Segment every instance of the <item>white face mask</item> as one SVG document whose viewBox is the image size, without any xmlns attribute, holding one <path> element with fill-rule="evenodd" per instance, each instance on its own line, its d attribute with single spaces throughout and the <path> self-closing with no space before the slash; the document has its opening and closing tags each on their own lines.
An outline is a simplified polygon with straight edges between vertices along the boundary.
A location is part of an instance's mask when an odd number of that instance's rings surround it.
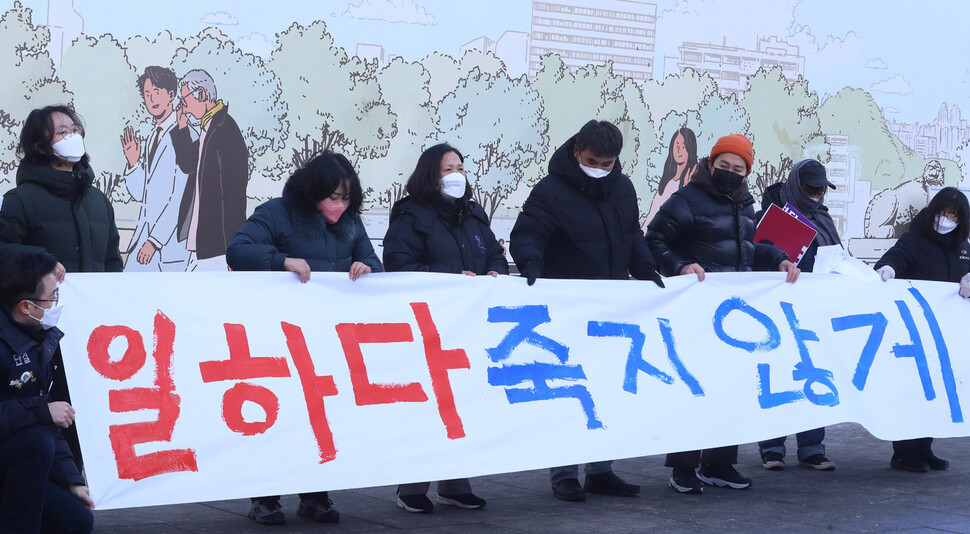
<svg viewBox="0 0 970 534">
<path fill-rule="evenodd" d="M 85 153 L 83 138 L 79 133 L 71 133 L 52 145 L 52 149 L 55 155 L 61 159 L 72 163 L 80 161 Z"/>
<path fill-rule="evenodd" d="M 935 230 L 940 234 L 947 234 L 955 229 L 958 225 L 958 223 L 952 221 L 944 215 L 939 215 L 936 220 L 935 225 Z"/>
<path fill-rule="evenodd" d="M 38 321 L 45 330 L 52 328 L 56 326 L 63 310 L 63 305 L 59 305 L 46 309 L 39 306 L 31 301 L 27 301 L 42 312 L 42 315 L 39 319 L 31 315 L 30 317 Z"/>
<path fill-rule="evenodd" d="M 587 167 L 580 163 L 579 166 L 584 173 L 588 176 L 595 179 L 601 179 L 609 175 L 613 171 L 597 168 Z"/>
<path fill-rule="evenodd" d="M 465 176 L 457 172 L 453 172 L 441 178 L 441 189 L 443 194 L 448 197 L 456 199 L 463 197 L 466 191 L 466 181 Z"/>
</svg>

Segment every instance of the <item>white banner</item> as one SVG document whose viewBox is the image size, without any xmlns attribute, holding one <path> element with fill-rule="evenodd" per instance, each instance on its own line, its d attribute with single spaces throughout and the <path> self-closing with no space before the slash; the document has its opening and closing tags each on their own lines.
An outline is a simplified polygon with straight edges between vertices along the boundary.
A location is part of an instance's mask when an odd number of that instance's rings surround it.
<svg viewBox="0 0 970 534">
<path fill-rule="evenodd" d="M 956 284 L 898 281 L 885 283 L 832 275 L 803 274 L 797 284 L 785 284 L 782 273 L 712 274 L 701 284 L 693 277 L 668 278 L 666 290 L 645 281 L 539 281 L 531 288 L 521 278 L 399 273 L 368 275 L 352 283 L 345 274 L 317 273 L 304 285 L 290 273 L 237 273 L 70 274 L 61 288 L 63 349 L 92 496 L 101 509 L 340 489 L 483 475 L 756 441 L 840 422 L 859 422 L 880 439 L 970 436 L 963 410 L 970 374 L 970 303 L 958 296 Z"/>
</svg>

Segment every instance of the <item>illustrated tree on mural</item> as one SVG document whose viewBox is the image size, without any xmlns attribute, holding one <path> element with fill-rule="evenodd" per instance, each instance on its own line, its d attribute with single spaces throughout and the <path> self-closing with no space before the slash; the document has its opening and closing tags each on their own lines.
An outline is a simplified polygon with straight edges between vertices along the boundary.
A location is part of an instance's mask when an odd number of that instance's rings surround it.
<svg viewBox="0 0 970 534">
<path fill-rule="evenodd" d="M 482 205 L 491 219 L 500 204 L 517 186 L 527 165 L 540 159 L 548 147 L 548 122 L 543 116 L 541 98 L 523 77 L 513 81 L 504 72 L 493 75 L 474 69 L 468 77 L 460 81 L 456 89 L 442 100 L 438 108 L 439 119 L 438 128 L 443 137 L 465 153 L 465 168 L 472 175 L 470 179 L 476 201 Z"/>
<path fill-rule="evenodd" d="M 168 30 L 160 32 L 153 41 L 143 36 L 134 36 L 127 39 L 124 43 L 125 52 L 129 63 L 136 72 L 143 73 L 146 66 L 157 65 L 161 66 L 170 65 L 178 50 L 183 49 L 189 50 L 194 49 L 205 36 L 211 36 L 217 40 L 222 33 L 215 29 L 206 29 L 198 35 L 185 38 L 174 37 Z"/>
<path fill-rule="evenodd" d="M 465 52 L 458 61 L 450 56 L 435 52 L 422 59 L 421 63 L 430 74 L 430 80 L 427 88 L 430 93 L 431 103 L 437 105 L 448 94 L 454 90 L 462 79 L 467 78 L 476 67 L 480 72 L 492 75 L 497 75 L 505 70 L 504 63 L 490 52 L 483 52 L 476 49 L 472 49 Z"/>
<path fill-rule="evenodd" d="M 375 76 L 376 64 L 369 64 L 356 57 L 349 57 L 344 49 L 336 46 L 323 21 L 317 21 L 306 27 L 295 23 L 278 36 L 280 46 L 273 54 L 269 64 L 279 77 L 283 98 L 289 105 L 288 117 L 291 138 L 287 144 L 294 166 L 299 166 L 325 150 L 342 153 L 353 162 L 386 156 L 392 138 L 396 135 L 396 118 L 382 98 L 379 86 Z"/>
<path fill-rule="evenodd" d="M 85 146 L 95 164 L 96 184 L 112 202 L 128 203 L 132 199 L 122 184 L 126 162 L 118 141 L 119 136 L 126 126 L 136 124 L 142 117 L 142 101 L 137 88 L 137 73 L 128 63 L 122 46 L 111 35 L 107 34 L 99 38 L 81 35 L 64 53 L 59 73 L 74 96 L 74 107 L 85 119 Z M 98 76 L 91 76 L 90 65 L 98 65 Z M 104 80 L 112 80 L 110 85 L 105 84 Z"/>
<path fill-rule="evenodd" d="M 699 154 L 702 155 L 708 153 L 718 138 L 731 133 L 747 132 L 751 126 L 746 110 L 739 102 L 735 94 L 723 96 L 717 91 L 716 87 L 712 87 L 710 92 L 706 95 L 697 112 L 689 114 L 685 125 L 695 131 Z"/>
<path fill-rule="evenodd" d="M 396 58 L 377 73 L 377 80 L 384 103 L 388 105 L 396 118 L 396 134 L 390 141 L 386 156 L 377 158 L 361 160 L 359 164 L 360 175 L 365 192 L 365 206 L 377 204 L 388 209 L 404 195 L 404 187 L 417 158 L 431 137 L 436 134 L 435 113 L 428 87 L 431 76 L 420 62 L 406 62 L 401 58 Z"/>
<path fill-rule="evenodd" d="M 0 176 L 0 184 L 13 182 L 9 176 L 18 164 L 16 149 L 24 120 L 32 109 L 54 103 L 70 104 L 71 97 L 62 81 L 55 76 L 51 59 L 46 50 L 51 37 L 48 28 L 35 26 L 32 21 L 32 10 L 23 7 L 20 2 L 15 2 L 14 7 L 6 12 L 0 20 L 0 70 L 3 74 L 0 78 Z"/>
<path fill-rule="evenodd" d="M 819 142 L 823 136 L 817 114 L 818 94 L 809 90 L 808 81 L 801 77 L 790 83 L 784 76 L 781 67 L 775 67 L 769 70 L 759 69 L 749 80 L 749 85 L 740 104 L 747 113 L 750 121 L 749 135 L 755 147 L 755 162 L 753 168 L 756 188 L 760 194 L 771 184 L 784 180 L 796 161 L 802 158 L 805 147 Z"/>
<path fill-rule="evenodd" d="M 242 51 L 227 37 L 217 30 L 208 29 L 192 50 L 182 48 L 177 51 L 172 61 L 172 69 L 180 76 L 193 69 L 203 69 L 214 78 L 218 98 L 229 104 L 231 114 L 240 128 L 250 155 L 250 171 L 255 170 L 255 158 L 269 150 L 276 151 L 281 149 L 287 136 L 287 105 L 281 97 L 280 83 L 273 71 L 268 68 L 259 57 Z"/>
</svg>

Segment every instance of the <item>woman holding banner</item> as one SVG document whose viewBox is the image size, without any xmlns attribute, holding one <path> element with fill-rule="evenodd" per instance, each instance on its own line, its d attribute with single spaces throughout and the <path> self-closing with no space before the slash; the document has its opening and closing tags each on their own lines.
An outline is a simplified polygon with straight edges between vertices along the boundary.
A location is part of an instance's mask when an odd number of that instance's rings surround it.
<svg viewBox="0 0 970 534">
<path fill-rule="evenodd" d="M 313 271 L 348 272 L 351 279 L 356 280 L 362 275 L 382 270 L 359 214 L 362 201 L 362 189 L 357 174 L 344 156 L 326 151 L 295 172 L 287 181 L 282 196 L 260 205 L 228 244 L 226 259 L 230 269 L 238 271 L 291 271 L 297 274 L 301 282 L 308 282 Z M 339 521 L 339 513 L 334 509 L 327 492 L 301 494 L 297 514 L 320 522 L 335 523 Z M 253 498 L 249 517 L 260 524 L 282 525 L 284 518 L 278 495 Z"/>
<path fill-rule="evenodd" d="M 812 272 L 817 251 L 819 246 L 841 245 L 837 229 L 824 203 L 824 196 L 828 188 L 835 189 L 835 185 L 827 180 L 825 167 L 815 159 L 807 159 L 795 164 L 786 181 L 773 184 L 765 190 L 762 200 L 762 211 L 756 214 L 755 220 L 759 222 L 772 203 L 783 209 L 788 206 L 796 210 L 810 222 L 818 232 L 798 263 L 801 272 Z M 796 433 L 798 465 L 818 470 L 834 470 L 837 466 L 826 457 L 823 442 L 825 431 L 824 427 Z M 759 442 L 759 450 L 764 468 L 770 470 L 784 470 L 785 443 L 787 436 L 777 438 Z"/>
<path fill-rule="evenodd" d="M 391 212 L 389 228 L 385 236 L 383 259 L 387 271 L 418 271 L 463 274 L 468 276 L 509 274 L 509 268 L 503 252 L 489 226 L 489 220 L 483 208 L 471 199 L 471 188 L 467 181 L 463 165 L 463 156 L 457 149 L 443 143 L 429 148 L 422 153 L 406 185 L 407 196 L 395 203 Z M 474 495 L 468 479 L 438 481 L 438 503 L 466 509 L 485 508 L 486 500 Z M 399 485 L 397 506 L 411 513 L 432 513 L 435 507 L 428 497 L 430 482 Z"/>
<path fill-rule="evenodd" d="M 701 160 L 689 183 L 673 194 L 650 223 L 646 237 L 653 255 L 657 260 L 664 276 L 695 275 L 702 282 L 706 272 L 729 272 L 759 270 L 779 270 L 787 273 L 786 281 L 793 284 L 801 271 L 788 259 L 786 252 L 772 245 L 753 242 L 755 232 L 753 198 L 748 189 L 747 178 L 754 162 L 753 147 L 747 137 L 737 134 L 722 137 L 716 142 L 709 157 Z M 665 465 L 673 470 L 668 484 L 679 493 L 702 493 L 702 484 L 739 489 L 750 487 L 751 480 L 736 470 L 738 445 L 699 451 L 676 452 L 667 455 Z"/>
<path fill-rule="evenodd" d="M 970 205 L 965 195 L 955 187 L 945 187 L 932 198 L 928 206 L 916 215 L 909 230 L 879 259 L 875 266 L 883 281 L 899 278 L 946 282 L 959 282 L 961 296 L 970 298 L 970 244 L 966 241 L 970 235 Z M 943 470 L 948 468 L 949 462 L 936 456 L 931 448 L 933 437 L 893 441 L 893 454 L 890 465 L 894 469 L 915 472 L 926 472 L 930 469 Z"/>
</svg>

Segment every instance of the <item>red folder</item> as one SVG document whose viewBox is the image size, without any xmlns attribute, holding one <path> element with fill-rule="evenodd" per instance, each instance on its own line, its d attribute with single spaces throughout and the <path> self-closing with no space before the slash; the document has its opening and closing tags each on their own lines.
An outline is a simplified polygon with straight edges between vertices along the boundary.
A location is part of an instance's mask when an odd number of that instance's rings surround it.
<svg viewBox="0 0 970 534">
<path fill-rule="evenodd" d="M 772 203 L 759 223 L 757 227 L 754 239 L 756 243 L 766 239 L 787 253 L 791 261 L 797 265 L 800 261 L 817 234 L 815 230 L 805 224 L 776 205 Z"/>
</svg>

